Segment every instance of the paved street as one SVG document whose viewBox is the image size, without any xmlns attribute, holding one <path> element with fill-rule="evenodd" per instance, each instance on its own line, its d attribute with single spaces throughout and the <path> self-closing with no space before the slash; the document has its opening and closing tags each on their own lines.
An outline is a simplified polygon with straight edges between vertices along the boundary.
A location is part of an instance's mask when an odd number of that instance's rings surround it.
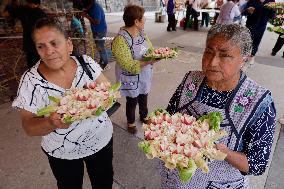
<svg viewBox="0 0 284 189">
<path fill-rule="evenodd" d="M 7 103 L 0 106 L 0 121 L 1 125 L 0 140 L 0 189 L 52 189 L 56 188 L 56 183 L 49 167 L 47 159 L 41 150 L 40 145 L 40 137 L 29 137 L 24 134 L 18 113 L 11 109 L 11 103 Z M 155 47 L 177 47 L 181 50 L 178 58 L 174 60 L 159 62 L 154 68 L 154 74 L 152 90 L 149 96 L 149 111 L 153 110 L 159 107 L 165 107 L 174 91 L 186 72 L 190 70 L 201 70 L 201 58 L 205 44 L 205 40 L 208 29 L 202 28 L 198 31 L 184 31 L 178 28 L 176 32 L 166 32 L 166 23 L 154 23 L 154 13 L 146 13 L 147 20 L 145 30 Z M 144 154 L 138 150 L 137 143 L 143 138 L 140 126 L 137 135 L 131 135 L 126 131 L 125 108 L 125 99 L 118 99 L 123 104 L 119 111 L 114 114 L 111 118 L 114 124 L 114 175 L 115 181 L 113 189 L 159 189 L 160 183 L 160 178 L 157 166 L 157 160 L 147 160 Z M 256 63 L 246 69 L 248 75 L 260 84 L 271 90 L 276 104 L 277 113 L 277 117 L 284 116 L 284 100 L 283 96 L 284 92 L 284 59 L 281 57 L 283 49 L 274 58 L 269 55 L 278 35 L 266 31 L 256 58 Z M 282 189 L 284 185 L 284 131 L 280 131 L 281 125 L 277 122 L 277 131 L 275 135 L 274 153 L 270 167 L 264 175 L 259 177 L 252 177 L 250 185 L 252 189 Z M 115 35 L 123 24 L 122 19 L 122 14 L 107 14 L 108 31 L 110 36 Z M 111 64 L 111 70 L 105 72 L 105 74 L 111 81 L 115 81 L 114 74 L 114 61 Z M 84 183 L 84 189 L 90 188 L 90 184 L 86 172 Z M 137 126 L 141 125 L 137 120 Z"/>
</svg>

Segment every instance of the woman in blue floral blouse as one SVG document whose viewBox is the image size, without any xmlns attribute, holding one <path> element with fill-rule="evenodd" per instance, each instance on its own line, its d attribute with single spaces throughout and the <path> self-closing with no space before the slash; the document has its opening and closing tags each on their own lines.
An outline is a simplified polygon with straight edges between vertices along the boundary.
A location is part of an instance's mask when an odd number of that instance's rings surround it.
<svg viewBox="0 0 284 189">
<path fill-rule="evenodd" d="M 209 173 L 206 174 L 198 169 L 190 181 L 186 183 L 182 183 L 179 179 L 177 170 L 169 170 L 161 162 L 161 167 L 160 172 L 162 181 L 161 188 L 182 189 L 194 188 L 195 189 L 220 189 L 226 188 L 237 189 L 248 188 L 248 179 L 245 175 L 260 175 L 264 173 L 268 162 L 274 137 L 275 125 L 275 117 L 276 113 L 273 100 L 270 91 L 259 85 L 243 73 L 241 69 L 247 58 L 250 54 L 252 47 L 250 33 L 248 29 L 242 26 L 235 24 L 228 25 L 216 25 L 212 27 L 208 33 L 205 50 L 203 55 L 202 64 L 202 71 L 198 71 L 188 72 L 170 100 L 167 110 L 172 114 L 176 112 L 186 113 L 198 117 L 209 112 L 217 111 L 221 113 L 223 118 L 220 128 L 227 131 L 228 136 L 223 138 L 216 144 L 217 148 L 227 154 L 225 161 L 213 161 L 208 163 L 209 169 Z"/>
</svg>

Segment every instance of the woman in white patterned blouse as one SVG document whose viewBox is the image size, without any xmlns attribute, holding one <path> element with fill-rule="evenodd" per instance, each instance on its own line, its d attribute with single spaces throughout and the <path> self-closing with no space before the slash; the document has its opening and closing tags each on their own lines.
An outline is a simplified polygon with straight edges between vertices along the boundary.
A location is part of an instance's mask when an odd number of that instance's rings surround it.
<svg viewBox="0 0 284 189">
<path fill-rule="evenodd" d="M 35 118 L 35 114 L 37 110 L 51 104 L 47 96 L 62 96 L 68 89 L 72 88 L 83 87 L 84 84 L 94 81 L 98 83 L 108 81 L 101 72 L 100 66 L 92 59 L 85 55 L 79 59 L 69 55 L 72 53 L 73 47 L 71 40 L 67 37 L 66 33 L 58 21 L 48 18 L 37 21 L 33 33 L 33 39 L 41 59 L 37 64 L 23 74 L 19 87 L 18 94 L 12 105 L 20 110 L 24 131 L 30 136 L 42 136 L 42 142 L 41 146 L 44 152 L 47 156 L 52 170 L 57 182 L 58 188 L 63 189 L 82 189 L 84 166 L 85 162 L 91 183 L 93 188 L 111 189 L 113 180 L 113 170 L 112 163 L 113 147 L 112 140 L 113 126 L 106 112 L 97 117 L 74 122 L 70 125 L 61 122 L 61 114 L 53 113 L 48 117 Z"/>
</svg>

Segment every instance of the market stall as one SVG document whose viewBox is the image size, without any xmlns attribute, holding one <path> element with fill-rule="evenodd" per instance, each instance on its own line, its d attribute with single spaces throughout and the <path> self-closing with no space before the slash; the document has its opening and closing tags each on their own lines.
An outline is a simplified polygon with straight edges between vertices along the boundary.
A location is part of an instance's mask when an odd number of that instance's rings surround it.
<svg viewBox="0 0 284 189">
<path fill-rule="evenodd" d="M 26 59 L 25 54 L 22 49 L 22 29 L 20 21 L 16 20 L 16 23 L 13 25 L 9 24 L 9 18 L 0 17 L 0 104 L 7 102 L 13 99 L 16 94 L 18 83 L 21 76 L 27 68 L 26 65 Z M 67 29 L 75 48 L 75 54 L 87 54 L 92 57 L 96 60 L 98 60 L 99 56 L 95 46 L 94 40 L 89 26 L 88 20 L 82 19 L 87 22 L 86 25 L 82 24 L 83 32 L 78 32 L 78 30 L 72 26 L 72 22 L 74 19 L 78 19 L 77 15 L 80 15 L 81 11 L 73 9 L 70 5 L 69 1 L 62 1 L 43 1 L 42 7 L 49 16 L 56 17 L 62 22 Z M 106 40 L 106 46 L 108 51 L 110 52 L 110 48 L 111 40 Z M 112 57 L 109 58 L 112 60 Z"/>
</svg>

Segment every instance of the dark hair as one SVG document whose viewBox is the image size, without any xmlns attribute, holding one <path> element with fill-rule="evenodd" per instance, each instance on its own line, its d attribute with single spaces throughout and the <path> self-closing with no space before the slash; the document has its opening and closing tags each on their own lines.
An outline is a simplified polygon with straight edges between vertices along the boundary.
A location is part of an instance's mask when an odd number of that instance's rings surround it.
<svg viewBox="0 0 284 189">
<path fill-rule="evenodd" d="M 39 5 L 41 4 L 41 0 L 26 0 L 27 3 L 31 3 Z"/>
<path fill-rule="evenodd" d="M 240 1 L 238 0 L 226 0 L 228 1 L 232 1 L 234 3 L 238 3 Z"/>
<path fill-rule="evenodd" d="M 127 5 L 124 9 L 123 19 L 125 23 L 126 28 L 127 27 L 130 27 L 134 25 L 136 19 L 140 20 L 142 19 L 145 12 L 145 9 L 142 7 L 138 5 L 129 4 L 131 5 Z"/>
<path fill-rule="evenodd" d="M 94 4 L 97 2 L 94 0 L 81 0 L 80 3 L 82 7 L 83 10 L 85 8 L 87 10 Z"/>
<path fill-rule="evenodd" d="M 34 26 L 33 29 L 32 34 L 32 38 L 34 38 L 34 35 L 35 31 L 44 27 L 47 27 L 54 28 L 64 35 L 64 36 L 67 40 L 68 36 L 68 35 L 62 24 L 57 18 L 53 17 L 44 17 L 46 18 L 42 18 L 38 20 L 37 21 Z"/>
</svg>

